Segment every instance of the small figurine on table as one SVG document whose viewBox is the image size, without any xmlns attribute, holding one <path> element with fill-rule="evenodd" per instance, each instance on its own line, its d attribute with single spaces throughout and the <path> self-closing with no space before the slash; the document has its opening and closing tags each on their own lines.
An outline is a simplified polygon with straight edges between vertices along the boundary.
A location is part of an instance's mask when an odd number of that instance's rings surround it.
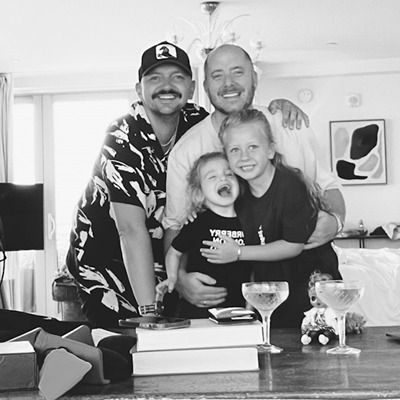
<svg viewBox="0 0 400 400">
<path fill-rule="evenodd" d="M 301 329 L 302 335 L 301 340 L 302 344 L 306 345 L 310 344 L 313 340 L 317 340 L 320 344 L 325 345 L 332 339 L 337 337 L 338 333 L 338 325 L 336 316 L 333 310 L 324 303 L 316 296 L 315 283 L 322 280 L 331 280 L 332 276 L 326 273 L 322 273 L 318 271 L 314 271 L 310 276 L 308 288 L 308 292 L 312 308 L 304 313 L 305 315 L 302 322 Z M 362 329 L 366 322 L 363 316 L 353 312 L 346 314 L 346 333 L 353 333 L 357 334 L 361 333 Z"/>
<path fill-rule="evenodd" d="M 301 329 L 302 335 L 301 340 L 302 344 L 306 345 L 310 344 L 313 340 L 317 340 L 320 344 L 325 345 L 333 338 L 337 336 L 337 319 L 333 310 L 316 297 L 315 282 L 323 280 L 330 280 L 332 279 L 331 275 L 316 271 L 311 274 L 308 287 L 308 292 L 312 308 L 304 313 L 305 316 L 302 322 Z"/>
</svg>

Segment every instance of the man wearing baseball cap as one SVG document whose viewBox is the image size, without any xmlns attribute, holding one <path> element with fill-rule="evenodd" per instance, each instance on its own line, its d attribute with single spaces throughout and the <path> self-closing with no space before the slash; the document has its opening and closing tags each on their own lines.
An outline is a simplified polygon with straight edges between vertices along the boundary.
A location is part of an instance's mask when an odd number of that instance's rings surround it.
<svg viewBox="0 0 400 400">
<path fill-rule="evenodd" d="M 141 81 L 142 77 L 148 73 L 152 68 L 165 64 L 170 64 L 179 66 L 185 72 L 192 78 L 192 72 L 188 56 L 185 51 L 174 45 L 165 41 L 158 44 L 150 48 L 143 53 L 142 58 L 142 63 L 139 69 L 138 73 L 139 77 L 139 81 Z"/>
<path fill-rule="evenodd" d="M 208 112 L 187 101 L 192 97 L 194 90 L 191 65 L 187 54 L 173 43 L 162 42 L 145 50 L 142 56 L 136 88 L 140 101 L 133 104 L 127 114 L 114 121 L 107 130 L 105 139 L 96 161 L 91 178 L 76 207 L 66 262 L 69 270 L 77 282 L 83 305 L 83 311 L 93 326 L 113 327 L 118 325 L 118 320 L 145 314 L 156 314 L 160 311 L 155 300 L 155 282 L 164 278 L 163 231 L 161 223 L 166 197 L 166 172 L 168 156 L 176 141 L 192 126 L 206 117 Z"/>
</svg>

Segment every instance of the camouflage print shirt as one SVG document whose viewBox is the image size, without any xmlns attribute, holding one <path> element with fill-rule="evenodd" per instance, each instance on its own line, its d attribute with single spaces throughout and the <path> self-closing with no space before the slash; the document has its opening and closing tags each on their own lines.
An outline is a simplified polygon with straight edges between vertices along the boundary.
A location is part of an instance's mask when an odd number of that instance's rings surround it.
<svg viewBox="0 0 400 400">
<path fill-rule="evenodd" d="M 95 289 L 102 291 L 101 303 L 120 314 L 121 307 L 132 312 L 136 312 L 136 304 L 123 263 L 119 238 L 115 222 L 110 213 L 110 203 L 115 202 L 134 205 L 140 207 L 145 211 L 147 228 L 151 238 L 156 276 L 160 278 L 163 274 L 163 231 L 161 223 L 166 199 L 166 174 L 168 153 L 164 154 L 160 144 L 151 126 L 141 103 L 134 103 L 131 107 L 129 113 L 113 122 L 108 128 L 102 148 L 93 168 L 92 175 L 82 196 L 79 200 L 74 215 L 74 223 L 70 238 L 70 252 L 74 252 L 74 257 L 67 257 L 67 265 L 82 290 L 89 295 Z M 192 126 L 204 118 L 208 113 L 203 109 L 189 103 L 182 109 L 177 132 L 177 140 Z"/>
</svg>

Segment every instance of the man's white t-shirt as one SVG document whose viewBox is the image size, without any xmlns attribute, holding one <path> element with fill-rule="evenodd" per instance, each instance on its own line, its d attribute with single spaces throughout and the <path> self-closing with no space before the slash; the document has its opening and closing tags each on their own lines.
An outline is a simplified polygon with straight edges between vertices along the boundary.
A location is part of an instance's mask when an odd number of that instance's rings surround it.
<svg viewBox="0 0 400 400">
<path fill-rule="evenodd" d="M 212 123 L 211 114 L 191 128 L 178 142 L 174 147 L 168 159 L 166 192 L 167 196 L 163 224 L 165 229 L 170 228 L 179 230 L 186 221 L 189 210 L 190 202 L 188 188 L 187 177 L 195 161 L 202 155 L 209 152 L 223 151 L 223 147 Z M 321 165 L 319 159 L 320 153 L 315 135 L 311 129 L 306 127 L 296 130 L 291 130 L 282 126 L 282 117 L 280 113 L 271 114 L 267 108 L 257 106 L 256 108 L 263 112 L 269 121 L 276 145 L 277 151 L 281 153 L 289 166 L 299 168 L 308 178 L 317 183 L 324 190 L 341 188 L 334 175 Z"/>
</svg>

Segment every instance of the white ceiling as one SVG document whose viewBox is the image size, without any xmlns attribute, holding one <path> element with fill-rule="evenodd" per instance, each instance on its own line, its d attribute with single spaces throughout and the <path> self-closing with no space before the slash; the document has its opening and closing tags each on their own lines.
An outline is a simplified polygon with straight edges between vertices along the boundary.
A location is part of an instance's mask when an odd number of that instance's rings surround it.
<svg viewBox="0 0 400 400">
<path fill-rule="evenodd" d="M 201 0 L 0 0 L 0 72 L 13 72 L 19 74 L 33 74 L 38 73 L 136 70 L 141 52 L 147 47 L 164 39 L 174 28 L 182 37 L 181 45 L 186 48 L 198 32 L 179 18 L 183 18 L 205 28 L 208 17 L 200 11 Z M 218 22 L 222 23 L 240 14 L 251 14 L 234 21 L 233 27 L 240 35 L 239 43 L 251 51 L 249 40 L 262 39 L 265 45 L 260 60 L 269 64 L 323 62 L 368 62 L 400 60 L 400 0 L 222 0 L 218 12 Z"/>
</svg>

